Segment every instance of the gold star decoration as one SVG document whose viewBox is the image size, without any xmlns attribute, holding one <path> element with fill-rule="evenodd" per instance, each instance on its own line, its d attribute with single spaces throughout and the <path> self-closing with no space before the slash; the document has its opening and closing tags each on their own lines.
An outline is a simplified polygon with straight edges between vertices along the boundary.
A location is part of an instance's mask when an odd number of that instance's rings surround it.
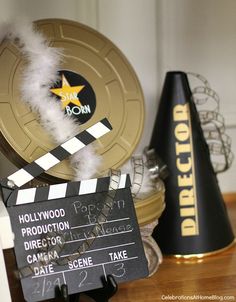
<svg viewBox="0 0 236 302">
<path fill-rule="evenodd" d="M 70 86 L 70 85 L 65 76 L 62 73 L 62 87 L 60 88 L 56 88 L 50 89 L 51 92 L 61 98 L 61 101 L 62 109 L 64 109 L 71 103 L 77 106 L 81 106 L 81 104 L 78 97 L 79 92 L 86 86 L 84 85 L 74 86 Z"/>
</svg>

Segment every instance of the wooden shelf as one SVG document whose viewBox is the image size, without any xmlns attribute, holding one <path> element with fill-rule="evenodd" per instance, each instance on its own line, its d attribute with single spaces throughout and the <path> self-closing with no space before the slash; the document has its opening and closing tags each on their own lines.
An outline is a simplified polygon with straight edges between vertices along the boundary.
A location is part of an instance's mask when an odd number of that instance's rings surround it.
<svg viewBox="0 0 236 302">
<path fill-rule="evenodd" d="M 176 259 L 164 257 L 164 260 L 156 274 L 149 278 L 136 281 L 120 285 L 118 293 L 112 298 L 111 302 L 138 302 L 179 301 L 177 300 L 163 299 L 163 295 L 167 296 L 196 295 L 208 296 L 212 295 L 225 296 L 232 296 L 235 298 L 227 301 L 236 301 L 236 245 L 235 245 L 221 253 L 198 260 L 185 262 L 177 261 Z M 229 215 L 235 232 L 236 234 L 236 202 L 229 202 L 227 204 Z M 197 299 L 191 301 L 206 301 Z"/>
</svg>

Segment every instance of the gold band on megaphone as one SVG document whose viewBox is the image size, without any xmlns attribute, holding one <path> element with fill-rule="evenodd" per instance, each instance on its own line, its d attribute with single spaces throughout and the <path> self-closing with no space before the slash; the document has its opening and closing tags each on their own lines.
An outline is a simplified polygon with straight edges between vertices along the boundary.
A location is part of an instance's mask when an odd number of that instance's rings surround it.
<svg viewBox="0 0 236 302">
<path fill-rule="evenodd" d="M 181 260 L 192 259 L 199 259 L 207 257 L 216 255 L 217 254 L 225 251 L 229 249 L 236 244 L 236 239 L 234 239 L 229 245 L 223 248 L 210 252 L 196 254 L 182 255 L 178 254 L 174 255 L 170 255 L 170 257 L 173 257 Z"/>
</svg>

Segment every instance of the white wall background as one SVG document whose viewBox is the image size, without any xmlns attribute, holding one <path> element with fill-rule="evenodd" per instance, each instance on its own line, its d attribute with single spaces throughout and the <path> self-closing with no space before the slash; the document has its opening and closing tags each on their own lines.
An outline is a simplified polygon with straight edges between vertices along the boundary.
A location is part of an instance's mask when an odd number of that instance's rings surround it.
<svg viewBox="0 0 236 302">
<path fill-rule="evenodd" d="M 158 101 L 166 71 L 173 70 L 193 71 L 204 75 L 210 82 L 213 89 L 217 91 L 221 99 L 221 113 L 225 116 L 228 134 L 232 137 L 234 153 L 236 154 L 236 54 L 236 0 L 230 0 L 91 0 L 0 0 L 0 21 L 18 16 L 24 16 L 31 20 L 46 18 L 65 18 L 81 22 L 90 26 L 101 32 L 109 38 L 121 49 L 133 66 L 140 80 L 144 93 L 146 105 L 146 122 L 143 137 L 138 148 L 137 152 L 141 151 L 149 142 L 158 105 Z M 236 162 L 233 167 L 219 177 L 222 192 L 229 192 L 236 191 L 234 180 L 236 173 Z M 5 176 L 15 169 L 1 154 L 0 159 L 0 176 Z"/>
</svg>

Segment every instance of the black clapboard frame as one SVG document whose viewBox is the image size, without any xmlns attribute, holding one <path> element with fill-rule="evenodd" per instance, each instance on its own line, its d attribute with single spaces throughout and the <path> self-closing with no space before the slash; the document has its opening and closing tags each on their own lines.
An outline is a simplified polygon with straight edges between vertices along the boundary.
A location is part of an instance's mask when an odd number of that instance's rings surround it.
<svg viewBox="0 0 236 302">
<path fill-rule="evenodd" d="M 102 287 L 101 276 L 113 275 L 117 283 L 144 277 L 148 275 L 147 263 L 143 248 L 130 189 L 130 180 L 128 175 L 115 175 L 112 180 L 117 179 L 117 185 L 111 186 L 112 179 L 108 177 L 54 185 L 46 187 L 22 189 L 20 187 L 66 157 L 72 154 L 104 134 L 109 132 L 112 128 L 107 120 L 103 120 L 46 154 L 42 157 L 1 181 L 3 199 L 7 204 L 15 239 L 15 251 L 17 262 L 21 276 L 21 280 L 25 301 L 41 301 L 55 297 L 58 289 L 65 283 L 68 287 L 69 294 L 80 292 Z M 110 202 L 112 198 L 112 207 Z"/>
</svg>

